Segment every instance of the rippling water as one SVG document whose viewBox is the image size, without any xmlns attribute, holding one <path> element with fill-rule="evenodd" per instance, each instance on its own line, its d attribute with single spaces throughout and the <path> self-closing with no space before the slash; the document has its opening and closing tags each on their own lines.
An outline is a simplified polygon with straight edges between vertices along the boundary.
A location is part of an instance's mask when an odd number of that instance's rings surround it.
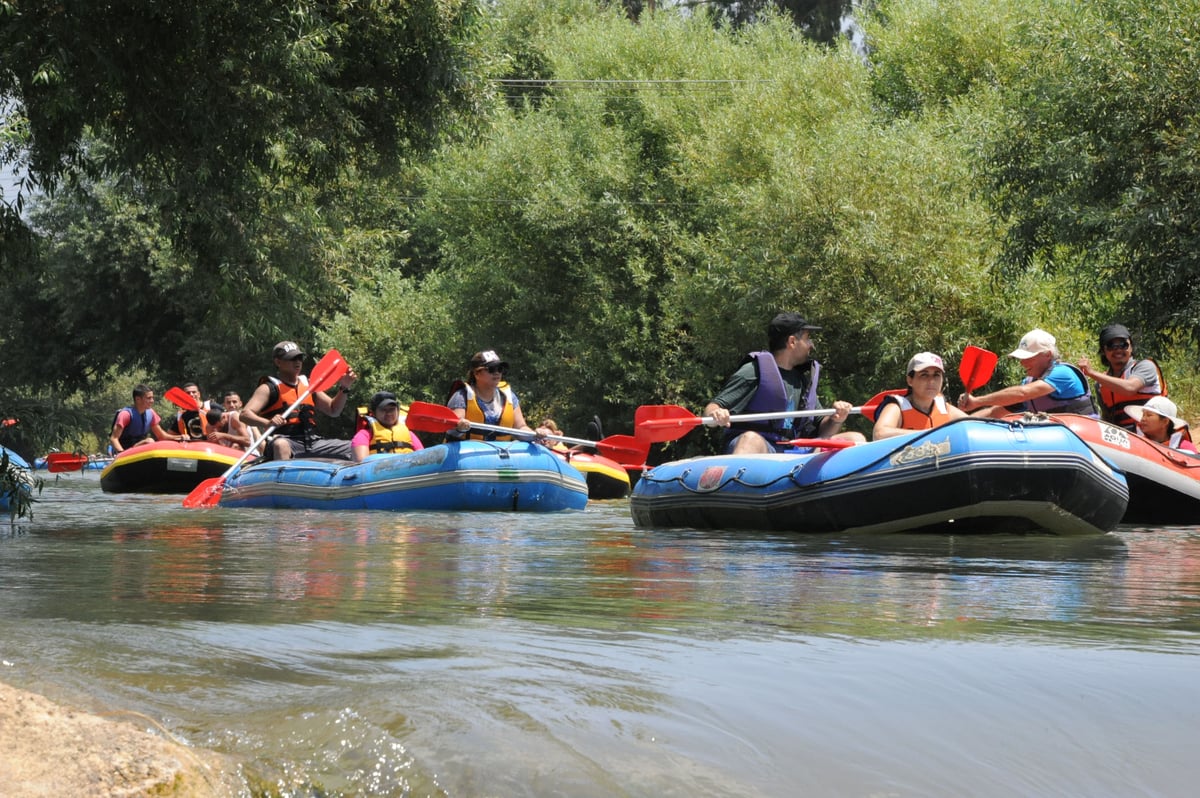
<svg viewBox="0 0 1200 798">
<path fill-rule="evenodd" d="M 103 495 L 93 473 L 49 481 L 32 522 L 0 535 L 0 680 L 70 702 L 143 713 L 192 745 L 216 749 L 242 762 L 248 793 L 296 796 L 832 796 L 1191 795 L 1200 767 L 1194 752 L 1200 702 L 1200 528 L 1132 529 L 1097 538 L 818 537 L 636 529 L 626 502 L 594 503 L 583 513 L 545 515 L 340 513 L 181 509 L 178 497 Z"/>
</svg>

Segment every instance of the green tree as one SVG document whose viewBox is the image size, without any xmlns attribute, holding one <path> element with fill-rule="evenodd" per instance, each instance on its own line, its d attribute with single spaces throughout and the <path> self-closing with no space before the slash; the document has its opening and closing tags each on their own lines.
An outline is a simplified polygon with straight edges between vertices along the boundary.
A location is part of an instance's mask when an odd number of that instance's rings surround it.
<svg viewBox="0 0 1200 798">
<path fill-rule="evenodd" d="M 462 38 L 473 22 L 473 5 L 452 1 L 350 3 L 304 0 L 282 5 L 228 0 L 183 4 L 138 0 L 98 4 L 0 0 L 0 95 L 16 101 L 0 163 L 27 156 L 32 177 L 52 194 L 34 218 L 34 237 L 8 213 L 0 272 L 10 289 L 0 300 L 3 351 L 25 353 L 16 371 L 31 384 L 86 385 L 110 365 L 167 367 L 169 374 L 214 371 L 219 358 L 241 365 L 278 338 L 312 339 L 321 319 L 337 308 L 389 239 L 387 209 L 372 203 L 384 177 L 436 140 L 441 127 L 472 107 Z"/>
<path fill-rule="evenodd" d="M 472 351 L 492 346 L 510 360 L 521 399 L 577 427 L 598 411 L 611 431 L 627 431 L 635 405 L 666 400 L 700 407 L 745 352 L 763 346 L 766 321 L 780 308 L 802 309 L 829 328 L 820 355 L 827 368 L 826 397 L 864 398 L 896 382 L 912 352 L 932 347 L 953 355 L 981 329 L 1012 334 L 1007 299 L 997 300 L 986 274 L 995 252 L 986 209 L 973 194 L 972 142 L 982 111 L 968 104 L 937 104 L 914 120 L 879 113 L 868 66 L 846 45 L 832 52 L 806 42 L 791 25 L 775 17 L 735 32 L 662 12 L 632 25 L 618 14 L 592 14 L 551 25 L 543 19 L 528 22 L 521 47 L 538 55 L 538 95 L 499 106 L 484 136 L 443 149 L 427 169 L 411 226 L 413 262 L 404 267 L 418 282 L 387 287 L 337 321 L 337 330 L 373 329 L 376 314 L 403 331 L 412 307 L 438 308 L 430 327 L 438 343 L 414 331 L 413 342 L 440 375 L 432 384 L 418 359 L 388 373 L 407 387 L 426 386 L 439 402 Z"/>
<path fill-rule="evenodd" d="M 1080 297 L 1094 291 L 1111 292 L 1124 299 L 1120 306 L 1099 308 L 1094 324 L 1117 315 L 1148 334 L 1148 338 L 1200 340 L 1200 171 L 1200 46 L 1189 33 L 1200 23 L 1200 4 L 1192 0 L 1098 0 L 1092 3 L 1054 3 L 1024 28 L 1020 47 L 1039 56 L 1010 83 L 1005 119 L 989 134 L 985 165 L 990 199 L 1005 224 L 1005 274 L 1045 269 L 1071 276 Z"/>
</svg>

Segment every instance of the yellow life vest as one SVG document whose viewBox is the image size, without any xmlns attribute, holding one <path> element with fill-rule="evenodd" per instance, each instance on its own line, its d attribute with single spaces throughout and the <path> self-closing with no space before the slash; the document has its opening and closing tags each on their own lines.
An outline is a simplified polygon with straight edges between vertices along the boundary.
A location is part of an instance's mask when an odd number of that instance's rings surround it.
<svg viewBox="0 0 1200 798">
<path fill-rule="evenodd" d="M 496 426 L 515 427 L 514 400 L 514 395 L 506 382 L 501 382 L 498 387 L 503 403 L 500 419 Z M 473 423 L 481 424 L 490 423 L 486 420 L 483 410 L 479 405 L 473 386 L 464 383 L 463 387 L 466 394 L 466 419 Z M 467 439 L 511 441 L 513 436 L 473 430 L 466 435 Z"/>
<path fill-rule="evenodd" d="M 405 424 L 406 414 L 402 414 L 394 426 L 390 428 L 385 427 L 376 419 L 369 415 L 364 417 L 371 434 L 369 445 L 370 454 L 387 453 L 414 449 L 411 433 Z"/>
</svg>

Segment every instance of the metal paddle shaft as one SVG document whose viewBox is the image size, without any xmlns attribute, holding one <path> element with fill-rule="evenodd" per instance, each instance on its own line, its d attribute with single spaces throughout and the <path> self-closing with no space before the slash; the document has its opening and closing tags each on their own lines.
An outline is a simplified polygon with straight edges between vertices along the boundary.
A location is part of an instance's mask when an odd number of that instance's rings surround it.
<svg viewBox="0 0 1200 798">
<path fill-rule="evenodd" d="M 649 444 L 629 434 L 608 436 L 599 442 L 559 435 L 538 436 L 536 432 L 483 423 L 470 422 L 470 429 L 508 435 L 523 441 L 533 441 L 539 438 L 576 445 L 594 447 L 602 454 L 610 457 L 623 465 L 635 465 L 644 463 L 649 451 Z M 405 424 L 412 430 L 444 433 L 454 431 L 461 419 L 449 407 L 418 401 L 411 403 Z"/>
<path fill-rule="evenodd" d="M 679 405 L 648 405 L 637 408 L 635 415 L 635 426 L 637 438 L 653 443 L 672 441 L 682 437 L 692 428 L 698 426 L 717 426 L 717 422 L 711 417 L 700 417 Z M 731 415 L 730 423 L 808 417 L 824 417 L 834 415 L 837 411 L 833 407 L 813 410 L 797 410 Z M 850 414 L 865 414 L 872 418 L 878 408 L 889 395 L 905 393 L 904 389 L 895 389 L 879 393 L 861 406 L 850 408 Z"/>
</svg>

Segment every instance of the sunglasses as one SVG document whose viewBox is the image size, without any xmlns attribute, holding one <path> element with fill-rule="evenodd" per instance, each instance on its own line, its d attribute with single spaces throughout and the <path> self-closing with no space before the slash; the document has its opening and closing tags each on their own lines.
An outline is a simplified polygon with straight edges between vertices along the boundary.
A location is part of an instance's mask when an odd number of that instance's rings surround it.
<svg viewBox="0 0 1200 798">
<path fill-rule="evenodd" d="M 1104 348 L 1108 350 L 1122 350 L 1129 349 L 1131 344 L 1127 339 L 1122 341 L 1111 341 L 1105 344 Z"/>
<path fill-rule="evenodd" d="M 485 370 L 492 374 L 500 374 L 502 375 L 506 373 L 508 369 L 508 363 L 500 363 L 486 366 L 477 367 L 477 370 Z"/>
<path fill-rule="evenodd" d="M 282 358 L 288 362 L 303 362 L 305 355 L 297 355 L 290 358 Z"/>
</svg>

